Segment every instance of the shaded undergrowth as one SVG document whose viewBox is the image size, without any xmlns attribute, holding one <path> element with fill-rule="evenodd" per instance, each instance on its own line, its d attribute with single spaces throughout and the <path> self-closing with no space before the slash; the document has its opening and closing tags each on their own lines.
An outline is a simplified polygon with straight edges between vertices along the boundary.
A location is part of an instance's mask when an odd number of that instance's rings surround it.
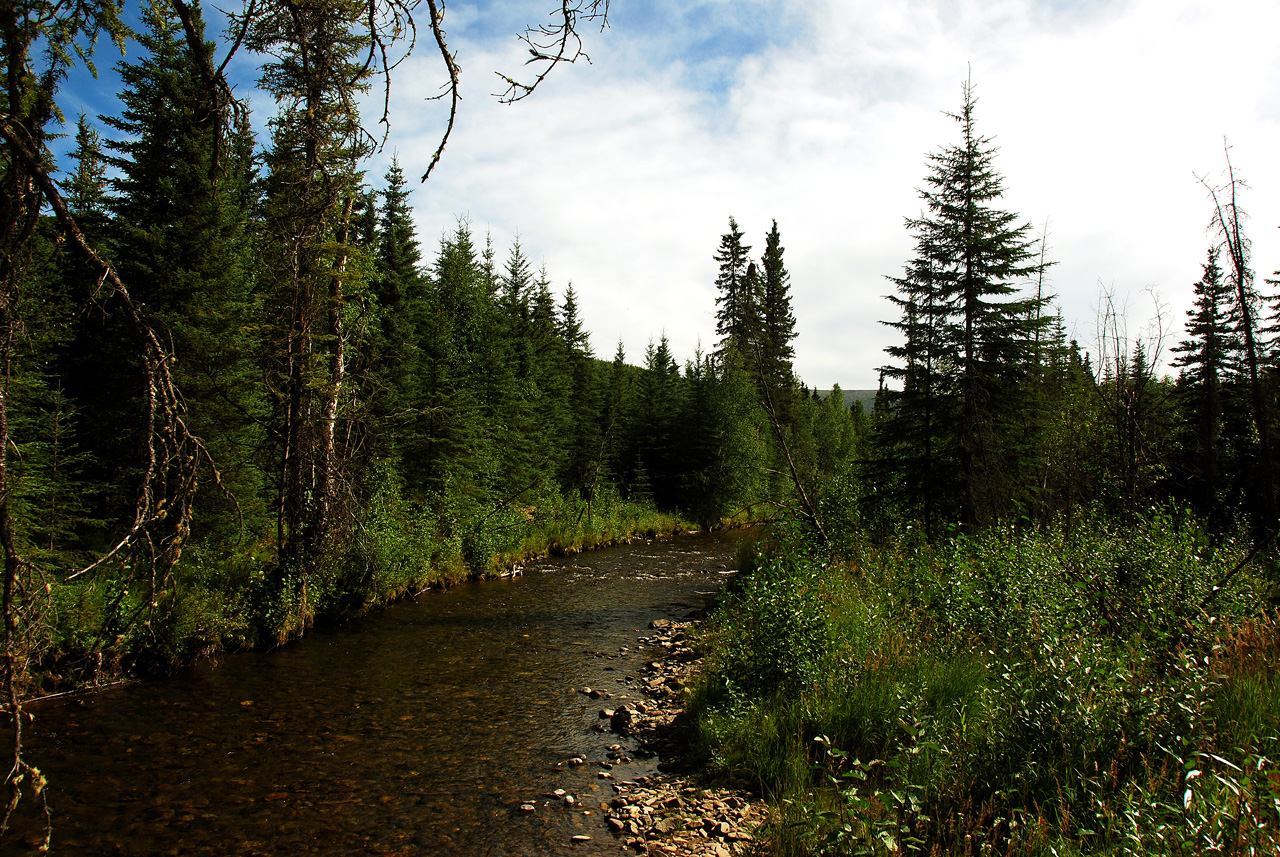
<svg viewBox="0 0 1280 857">
<path fill-rule="evenodd" d="M 748 782 L 778 803 L 778 819 L 768 832 L 769 850 L 777 854 L 1280 854 L 1280 634 L 1273 602 L 1274 556 L 1232 574 L 1246 553 L 1233 543 L 1217 543 L 1193 526 L 1155 515 L 1126 528 L 1099 523 L 1070 532 L 996 529 L 930 546 L 907 538 L 886 547 L 862 548 L 846 561 L 824 563 L 793 543 L 762 553 L 715 613 L 704 638 L 709 664 L 688 706 L 694 745 L 711 772 Z"/>
</svg>

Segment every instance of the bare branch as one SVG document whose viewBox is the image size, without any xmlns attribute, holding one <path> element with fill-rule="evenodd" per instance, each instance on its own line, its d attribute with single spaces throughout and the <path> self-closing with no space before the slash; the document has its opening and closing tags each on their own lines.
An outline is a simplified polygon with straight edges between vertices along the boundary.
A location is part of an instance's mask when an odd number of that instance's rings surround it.
<svg viewBox="0 0 1280 857">
<path fill-rule="evenodd" d="M 461 68 L 457 65 L 455 56 L 449 49 L 445 34 L 441 27 L 445 9 L 443 0 L 426 0 L 431 18 L 431 27 L 433 36 L 449 75 L 449 81 L 445 86 L 445 91 L 433 98 L 439 99 L 448 96 L 450 100 L 450 111 L 446 128 L 422 178 L 423 183 L 427 180 L 440 159 L 454 127 L 460 98 L 460 80 Z"/>
<path fill-rule="evenodd" d="M 148 554 L 162 566 L 164 580 L 180 556 L 189 525 L 191 506 L 201 465 L 209 465 L 217 485 L 223 482 L 205 445 L 188 430 L 184 419 L 185 407 L 171 376 L 172 358 L 148 323 L 144 320 L 112 264 L 90 246 L 48 172 L 24 127 L 9 116 L 0 114 L 0 135 L 24 166 L 59 221 L 67 238 L 98 271 L 99 284 L 109 284 L 113 295 L 117 297 L 142 344 L 146 386 L 147 453 L 132 525 L 124 536 L 110 551 L 72 577 L 85 575 L 127 549 L 145 542 Z M 166 521 L 160 556 L 156 556 L 150 527 Z M 172 494 L 164 497 L 155 497 L 156 486 Z"/>
<path fill-rule="evenodd" d="M 504 92 L 495 94 L 502 103 L 513 103 L 531 95 L 553 69 L 561 63 L 574 63 L 580 59 L 590 62 L 590 58 L 584 50 L 579 28 L 579 21 L 600 22 L 601 31 L 608 26 L 609 0 L 562 0 L 559 12 L 552 15 L 559 17 L 558 23 L 529 28 L 517 37 L 527 45 L 530 56 L 525 65 L 543 65 L 530 84 L 524 83 L 499 72 L 495 73 L 508 85 Z"/>
</svg>

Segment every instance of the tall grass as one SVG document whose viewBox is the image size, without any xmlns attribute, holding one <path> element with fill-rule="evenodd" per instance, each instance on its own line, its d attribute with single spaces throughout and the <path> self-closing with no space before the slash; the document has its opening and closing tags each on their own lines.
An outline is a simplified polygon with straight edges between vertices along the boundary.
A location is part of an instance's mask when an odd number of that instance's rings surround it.
<svg viewBox="0 0 1280 857">
<path fill-rule="evenodd" d="M 931 546 L 907 540 L 861 551 L 850 561 L 825 566 L 815 559 L 761 556 L 755 570 L 724 601 L 705 633 L 708 666 L 689 703 L 693 743 L 712 772 L 752 783 L 777 801 L 781 818 L 769 833 L 778 854 L 892 854 L 1280 853 L 1280 778 L 1274 761 L 1280 758 L 1280 646 L 1275 615 L 1264 606 L 1264 581 L 1247 571 L 1230 575 L 1243 551 L 1213 542 L 1194 526 L 1155 514 L 1127 528 L 1100 523 L 1068 533 L 997 529 Z"/>
</svg>

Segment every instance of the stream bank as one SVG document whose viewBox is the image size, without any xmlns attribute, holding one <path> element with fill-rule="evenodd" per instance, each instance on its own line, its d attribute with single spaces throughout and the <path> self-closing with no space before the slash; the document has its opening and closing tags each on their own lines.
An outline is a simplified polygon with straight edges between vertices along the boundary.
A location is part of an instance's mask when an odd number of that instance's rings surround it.
<svg viewBox="0 0 1280 857">
<path fill-rule="evenodd" d="M 62 855 L 382 855 L 617 854 L 638 838 L 658 849 L 684 846 L 686 826 L 650 840 L 638 816 L 652 816 L 657 794 L 682 800 L 680 825 L 693 821 L 695 793 L 665 790 L 671 772 L 659 769 L 660 743 L 643 744 L 651 724 L 655 734 L 676 683 L 651 665 L 689 658 L 676 630 L 649 627 L 654 618 L 684 621 L 704 610 L 735 562 L 734 536 L 704 534 L 644 542 L 532 564 L 520 576 L 434 590 L 341 628 L 321 629 L 280 650 L 234 655 L 163 682 L 144 682 L 91 695 L 32 703 L 27 756 L 48 777 L 54 853 Z M 44 818 L 33 802 L 24 801 L 0 853 L 28 853 L 21 843 L 43 836 Z M 637 703 L 632 735 L 619 735 L 599 712 Z M 558 788 L 573 796 L 575 811 L 550 803 Z M 610 819 L 635 823 L 636 834 L 611 831 Z M 728 844 L 712 830 L 706 844 Z"/>
<path fill-rule="evenodd" d="M 681 742 L 675 731 L 681 711 L 683 692 L 702 665 L 687 636 L 691 621 L 654 620 L 649 624 L 654 633 L 643 642 L 663 652 L 645 665 L 643 687 L 646 701 L 600 711 L 600 718 L 613 731 L 634 738 L 640 751 L 661 757 L 657 773 L 633 781 L 614 784 L 616 795 L 608 802 L 606 813 L 608 828 L 636 853 L 680 857 L 723 857 L 753 851 L 755 830 L 769 817 L 768 804 L 744 790 L 700 787 L 680 763 Z"/>
</svg>

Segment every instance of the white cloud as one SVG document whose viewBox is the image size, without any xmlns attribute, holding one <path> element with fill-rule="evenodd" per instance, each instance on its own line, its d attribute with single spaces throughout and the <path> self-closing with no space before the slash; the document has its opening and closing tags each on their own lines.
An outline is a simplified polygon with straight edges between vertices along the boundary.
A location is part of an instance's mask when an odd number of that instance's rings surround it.
<svg viewBox="0 0 1280 857">
<path fill-rule="evenodd" d="M 1276 102 L 1278 54 L 1272 40 L 1280 15 L 1264 2 L 1033 3 L 1028 0 L 882 3 L 753 3 L 761 27 L 780 28 L 755 39 L 739 31 L 748 19 L 681 3 L 676 37 L 652 8 L 634 30 L 619 16 L 610 30 L 587 37 L 594 64 L 559 69 L 531 100 L 506 108 L 487 96 L 500 86 L 491 69 L 517 69 L 522 59 L 516 39 L 472 44 L 458 37 L 465 90 L 459 125 L 436 175 L 414 196 L 426 248 L 460 214 L 468 214 L 480 235 L 490 227 L 502 253 L 517 230 L 527 253 L 545 261 L 558 288 L 572 279 L 597 353 L 608 357 L 620 337 L 634 360 L 664 330 L 681 356 L 714 342 L 714 251 L 732 213 L 759 251 L 771 218 L 778 218 L 792 278 L 798 326 L 797 369 L 813 385 L 873 386 L 892 332 L 878 322 L 891 316 L 885 275 L 897 273 L 912 251 L 902 218 L 917 214 L 927 154 L 956 141 L 956 126 L 942 112 L 955 109 L 970 64 L 979 95 L 978 127 L 1001 147 L 997 165 L 1007 178 L 1006 206 L 1038 226 L 1051 217 L 1052 279 L 1070 329 L 1089 339 L 1099 279 L 1123 293 L 1156 284 L 1180 325 L 1207 243 L 1208 203 L 1194 173 L 1219 180 L 1224 134 L 1231 140 L 1233 161 L 1254 187 L 1245 198 L 1260 273 L 1280 267 Z M 442 105 L 422 102 L 440 83 L 437 59 L 423 46 L 398 76 L 391 140 L 411 176 L 424 170 L 443 123 Z M 722 56 L 726 29 L 754 52 L 733 61 Z"/>
</svg>

